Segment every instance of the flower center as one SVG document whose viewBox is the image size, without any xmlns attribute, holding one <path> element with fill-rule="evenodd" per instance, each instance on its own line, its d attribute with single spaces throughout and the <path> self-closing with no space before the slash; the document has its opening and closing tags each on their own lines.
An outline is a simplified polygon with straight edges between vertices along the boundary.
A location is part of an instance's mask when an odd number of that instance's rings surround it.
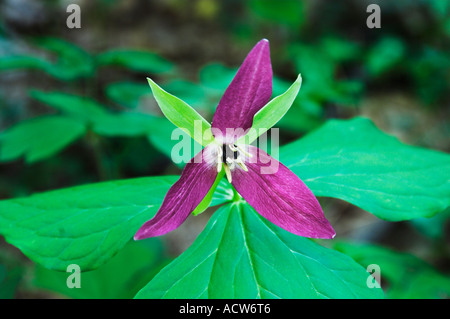
<svg viewBox="0 0 450 319">
<path fill-rule="evenodd" d="M 230 146 L 230 144 L 223 144 L 222 147 L 222 161 L 223 163 L 227 163 L 227 159 L 229 159 L 236 160 L 238 157 L 239 155 L 236 145 Z"/>
<path fill-rule="evenodd" d="M 237 163 L 244 171 L 249 171 L 245 164 L 242 154 L 249 156 L 250 154 L 246 153 L 242 148 L 234 144 L 222 144 L 222 147 L 219 149 L 217 161 L 217 169 L 219 173 L 222 168 L 222 163 L 228 180 L 231 183 L 232 180 L 231 171 L 235 169 Z"/>
</svg>

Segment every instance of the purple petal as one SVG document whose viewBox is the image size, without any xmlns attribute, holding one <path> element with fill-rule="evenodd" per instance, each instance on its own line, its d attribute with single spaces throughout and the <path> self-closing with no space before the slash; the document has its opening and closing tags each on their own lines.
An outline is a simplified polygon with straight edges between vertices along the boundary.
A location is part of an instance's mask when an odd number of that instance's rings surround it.
<svg viewBox="0 0 450 319">
<path fill-rule="evenodd" d="M 217 176 L 217 166 L 211 163 L 210 159 L 206 159 L 208 156 L 208 146 L 195 156 L 185 167 L 178 181 L 171 187 L 166 195 L 160 208 L 153 219 L 146 222 L 137 232 L 133 238 L 136 240 L 163 235 L 179 227 L 202 201 L 212 186 Z"/>
<path fill-rule="evenodd" d="M 285 166 L 258 148 L 250 146 L 249 151 L 253 156 L 245 163 L 248 169 L 248 173 L 239 167 L 235 168 L 232 173 L 232 184 L 242 197 L 260 214 L 271 222 L 284 229 L 297 235 L 313 238 L 334 238 L 335 232 L 325 216 L 317 199 L 305 184 L 292 172 Z"/>
<path fill-rule="evenodd" d="M 272 92 L 272 69 L 271 65 L 269 44 L 268 40 L 264 39 L 257 43 L 247 56 L 234 78 L 221 99 L 214 115 L 212 123 L 213 132 L 216 137 L 220 131 L 224 139 L 230 142 L 240 136 L 244 135 L 244 131 L 248 129 L 252 126 L 254 116 L 270 99 Z M 242 129 L 242 133 L 234 135 L 227 134 L 227 128 L 232 129 Z"/>
</svg>

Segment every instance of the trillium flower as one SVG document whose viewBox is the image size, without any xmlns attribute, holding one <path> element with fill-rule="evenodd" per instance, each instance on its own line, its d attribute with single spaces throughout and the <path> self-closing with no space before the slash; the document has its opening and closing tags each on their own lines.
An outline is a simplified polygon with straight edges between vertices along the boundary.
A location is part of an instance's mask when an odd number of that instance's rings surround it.
<svg viewBox="0 0 450 319">
<path fill-rule="evenodd" d="M 269 221 L 286 230 L 297 235 L 314 238 L 333 238 L 335 233 L 325 216 L 318 201 L 309 188 L 292 172 L 288 168 L 259 148 L 245 143 L 255 121 L 257 112 L 266 113 L 266 118 L 273 117 L 275 102 L 268 105 L 272 92 L 272 70 L 270 58 L 269 42 L 265 38 L 255 45 L 246 58 L 218 104 L 211 126 L 212 141 L 187 163 L 178 181 L 170 188 L 154 218 L 144 223 L 135 235 L 134 239 L 141 239 L 163 235 L 179 227 L 193 211 L 204 210 L 209 204 L 207 198 L 211 196 L 221 178 L 225 175 L 234 188 L 255 210 Z M 295 98 L 296 92 L 290 104 Z M 271 104 L 272 108 L 266 108 Z"/>
</svg>

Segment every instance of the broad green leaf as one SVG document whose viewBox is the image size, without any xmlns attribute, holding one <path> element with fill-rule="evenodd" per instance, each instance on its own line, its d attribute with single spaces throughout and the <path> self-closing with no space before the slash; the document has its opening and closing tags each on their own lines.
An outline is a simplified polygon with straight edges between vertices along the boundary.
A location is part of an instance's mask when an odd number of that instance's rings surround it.
<svg viewBox="0 0 450 319">
<path fill-rule="evenodd" d="M 441 274 L 429 264 L 413 255 L 392 250 L 378 245 L 368 244 L 357 244 L 337 241 L 333 243 L 333 248 L 350 256 L 364 267 L 374 264 L 380 266 L 381 282 L 381 287 L 387 286 L 386 293 L 388 297 L 393 298 L 418 299 L 427 298 L 450 298 L 450 279 L 445 274 Z M 383 281 L 386 280 L 387 284 Z"/>
<path fill-rule="evenodd" d="M 69 264 L 78 264 L 82 271 L 94 269 L 106 262 L 130 240 L 143 223 L 153 217 L 171 185 L 177 180 L 179 176 L 159 176 L 104 182 L 40 193 L 27 197 L 0 201 L 0 233 L 8 242 L 17 247 L 29 258 L 49 269 L 65 271 Z M 225 194 L 229 191 L 219 186 L 211 204 L 219 205 L 229 200 Z"/>
<path fill-rule="evenodd" d="M 199 113 L 186 103 L 178 98 L 168 93 L 161 88 L 149 78 L 147 78 L 156 100 L 164 115 L 176 126 L 180 128 L 201 145 L 205 146 L 210 142 L 207 137 L 211 135 L 206 133 L 209 131 L 211 126 Z"/>
<path fill-rule="evenodd" d="M 137 71 L 151 74 L 158 73 L 166 73 L 172 71 L 174 67 L 172 63 L 160 56 L 152 52 L 129 49 L 115 49 L 100 54 L 96 56 L 96 61 L 100 66 L 111 65 L 116 65 Z"/>
<path fill-rule="evenodd" d="M 32 260 L 50 269 L 65 271 L 68 265 L 73 263 L 77 264 L 85 271 L 96 268 L 108 260 L 129 241 L 141 225 L 155 214 L 171 184 L 176 180 L 177 176 L 165 176 L 163 177 L 151 177 L 105 182 L 69 188 L 37 194 L 27 197 L 0 201 L 0 232 L 8 242 L 17 247 Z"/>
<path fill-rule="evenodd" d="M 241 137 L 240 141 L 245 141 L 246 144 L 250 144 L 260 136 L 272 127 L 284 116 L 291 106 L 297 96 L 300 89 L 302 80 L 301 75 L 298 75 L 297 79 L 285 93 L 274 98 L 256 113 L 253 119 L 252 127 L 249 132 L 245 136 Z"/>
<path fill-rule="evenodd" d="M 132 298 L 168 261 L 161 241 L 156 238 L 152 238 L 144 241 L 135 242 L 131 241 L 125 245 L 123 249 L 115 256 L 105 264 L 95 270 L 80 273 L 80 288 L 68 288 L 67 283 L 67 279 L 70 273 L 46 269 L 39 265 L 35 265 L 33 284 L 38 287 L 58 293 L 68 297 L 79 299 L 117 299 Z"/>
<path fill-rule="evenodd" d="M 84 121 L 89 122 L 93 121 L 98 118 L 105 116 L 107 114 L 106 107 L 88 97 L 87 97 L 59 92 L 45 92 L 37 90 L 32 90 L 29 92 L 31 97 L 49 106 L 61 111 L 66 114 Z"/>
<path fill-rule="evenodd" d="M 108 98 L 113 101 L 122 106 L 132 109 L 134 109 L 143 104 L 148 99 L 152 96 L 151 91 L 146 83 L 130 82 L 118 82 L 109 84 L 105 89 L 105 92 Z"/>
<path fill-rule="evenodd" d="M 301 139 L 282 147 L 279 154 L 279 159 L 304 181 L 316 196 L 324 196 L 338 198 L 349 202 L 385 220 L 394 221 L 406 220 L 421 217 L 430 217 L 448 207 L 450 203 L 450 156 L 444 153 L 404 144 L 377 129 L 369 119 L 355 118 L 350 120 L 332 120 L 320 128 Z"/>
<path fill-rule="evenodd" d="M 383 298 L 381 289 L 370 289 L 366 286 L 367 272 L 349 257 L 330 249 L 325 248 L 308 239 L 291 234 L 275 226 L 264 219 L 242 201 L 224 206 L 215 212 L 204 230 L 190 247 L 180 256 L 167 266 L 137 294 L 135 298 L 242 298 L 246 299 L 261 298 Z"/>
<path fill-rule="evenodd" d="M 0 133 L 0 161 L 9 161 L 24 156 L 27 163 L 31 163 L 52 156 L 85 133 L 86 128 L 84 124 L 78 120 L 62 116 L 43 116 L 23 121 Z"/>
</svg>

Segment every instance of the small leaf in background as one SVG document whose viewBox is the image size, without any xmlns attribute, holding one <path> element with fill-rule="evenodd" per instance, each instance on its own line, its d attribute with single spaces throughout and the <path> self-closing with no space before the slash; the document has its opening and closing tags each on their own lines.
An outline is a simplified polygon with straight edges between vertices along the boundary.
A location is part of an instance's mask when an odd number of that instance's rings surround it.
<svg viewBox="0 0 450 319">
<path fill-rule="evenodd" d="M 308 96 L 308 91 L 305 91 L 303 87 L 302 89 L 298 94 L 291 107 L 287 112 L 286 115 L 281 118 L 277 126 L 283 129 L 293 132 L 307 132 L 319 126 L 324 120 L 324 111 L 321 105 Z M 281 95 L 290 88 L 291 83 L 283 79 L 274 76 L 273 81 L 273 96 Z"/>
<path fill-rule="evenodd" d="M 179 176 L 157 176 L 113 181 L 97 183 L 41 193 L 26 197 L 0 201 L 0 233 L 5 237 L 6 241 L 19 248 L 27 257 L 49 269 L 65 271 L 69 264 L 78 264 L 82 270 L 92 270 L 103 264 L 116 254 L 133 236 L 141 225 L 155 214 L 170 186 L 177 180 Z M 228 190 L 223 189 L 212 202 L 218 205 L 226 201 Z"/>
<path fill-rule="evenodd" d="M 118 112 L 114 113 L 107 110 L 107 107 L 90 98 L 59 92 L 44 92 L 36 90 L 32 90 L 30 94 L 33 98 L 66 114 L 91 124 L 93 131 L 100 135 L 109 136 L 145 136 L 150 133 L 155 125 L 158 125 L 160 118 L 147 114 L 135 112 Z M 147 86 L 147 91 L 151 90 Z"/>
<path fill-rule="evenodd" d="M 169 261 L 166 255 L 164 246 L 159 239 L 151 239 L 146 241 L 136 242 L 132 241 L 126 244 L 120 252 L 105 264 L 95 270 L 86 272 L 81 271 L 80 276 L 80 288 L 68 288 L 66 281 L 70 273 L 51 270 L 46 269 L 39 265 L 35 265 L 33 284 L 37 287 L 52 291 L 67 297 L 79 299 L 118 299 L 131 298 Z"/>
<path fill-rule="evenodd" d="M 193 244 L 180 256 L 167 266 L 137 294 L 135 298 L 242 298 L 246 299 L 261 298 L 384 298 L 381 289 L 369 289 L 366 284 L 368 273 L 349 257 L 321 246 L 308 239 L 287 232 L 273 225 L 260 216 L 246 203 L 240 202 L 224 206 L 214 213 L 206 227 Z"/>
<path fill-rule="evenodd" d="M 283 163 L 302 179 L 315 195 L 333 197 L 347 201 L 383 219 L 391 221 L 407 220 L 422 217 L 429 217 L 446 209 L 450 204 L 450 155 L 437 151 L 406 145 L 377 129 L 369 119 L 355 118 L 350 120 L 333 120 L 301 139 L 282 147 L 279 156 Z"/>
<path fill-rule="evenodd" d="M 11 299 L 15 297 L 17 289 L 22 279 L 24 273 L 25 268 L 21 262 L 14 256 L 7 251 L 0 251 L 0 299 Z"/>
<path fill-rule="evenodd" d="M 381 75 L 391 69 L 399 65 L 404 57 L 406 50 L 404 43 L 399 39 L 391 37 L 384 37 L 373 46 L 370 50 L 367 57 L 367 67 L 368 71 L 372 76 L 376 77 Z"/>
<path fill-rule="evenodd" d="M 200 84 L 208 88 L 208 89 L 215 90 L 220 99 L 224 92 L 231 82 L 235 75 L 238 69 L 232 69 L 225 66 L 219 63 L 211 63 L 202 67 L 199 73 Z"/>
<path fill-rule="evenodd" d="M 177 166 L 181 168 L 185 166 L 186 162 L 173 161 L 172 156 L 172 153 L 176 144 L 181 142 L 190 144 L 182 144 L 184 145 L 188 145 L 190 146 L 187 150 L 183 148 L 180 152 L 188 151 L 190 153 L 186 155 L 182 154 L 175 154 L 181 156 L 189 160 L 196 155 L 197 151 L 202 149 L 202 146 L 193 139 L 186 133 L 180 129 L 176 129 L 178 128 L 166 118 L 156 118 L 151 129 L 151 133 L 147 135 L 149 142 L 158 150 L 172 160 Z M 173 137 L 175 139 L 172 139 L 172 134 L 175 133 Z"/>
<path fill-rule="evenodd" d="M 394 299 L 399 299 L 446 298 L 450 298 L 450 280 L 447 274 L 441 274 L 429 264 L 411 254 L 395 251 L 378 245 L 370 244 L 358 244 L 338 241 L 333 243 L 333 248 L 345 254 L 350 256 L 364 267 L 373 264 L 380 266 L 381 278 L 381 287 L 387 286 L 386 291 L 387 297 Z M 385 279 L 388 284 L 383 284 Z"/>
<path fill-rule="evenodd" d="M 112 83 L 106 86 L 105 91 L 107 97 L 119 105 L 125 107 L 132 109 L 136 109 L 141 105 L 145 105 L 145 101 L 153 97 L 150 89 L 147 83 L 131 82 L 115 82 L 117 83 Z"/>
<path fill-rule="evenodd" d="M 91 55 L 78 46 L 75 45 L 67 41 L 61 39 L 49 37 L 42 37 L 34 39 L 33 43 L 44 49 L 51 51 L 57 55 L 57 60 L 55 64 L 51 64 L 47 70 L 52 75 L 63 80 L 70 80 L 82 77 L 88 77 L 93 75 L 94 71 L 94 64 Z"/>
<path fill-rule="evenodd" d="M 341 62 L 348 61 L 356 59 L 360 56 L 361 52 L 361 48 L 359 44 L 348 39 L 341 38 L 337 37 L 329 36 L 330 37 L 325 37 L 320 40 L 320 45 L 321 51 L 326 52 L 333 60 L 337 62 Z"/>
<path fill-rule="evenodd" d="M 445 230 L 450 220 L 450 210 L 449 208 L 444 211 L 430 218 L 420 218 L 412 219 L 410 222 L 414 228 L 415 228 L 422 234 L 432 239 L 437 240 L 445 240 Z"/>
<path fill-rule="evenodd" d="M 411 73 L 416 91 L 424 103 L 431 104 L 439 102 L 439 99 L 444 98 L 444 106 L 448 90 L 448 84 L 450 80 L 450 76 L 448 71 L 450 68 L 450 58 L 447 53 L 428 47 L 421 52 L 420 56 L 409 60 L 407 66 Z"/>
<path fill-rule="evenodd" d="M 58 79 L 67 81 L 85 77 L 89 77 L 93 75 L 94 69 L 92 58 L 89 54 L 79 47 L 67 41 L 61 39 L 49 37 L 40 37 L 32 39 L 31 43 L 43 49 L 50 51 L 56 56 L 55 61 L 46 58 L 29 55 L 16 55 L 3 57 L 0 61 L 0 70 L 25 69 L 30 69 L 41 70 Z"/>
<path fill-rule="evenodd" d="M 132 113 L 122 112 L 124 113 L 108 114 L 100 117 L 95 120 L 93 129 L 97 134 L 105 136 L 145 136 L 153 131 L 153 127 L 158 123 L 159 118 L 151 115 L 138 113 Z"/>
<path fill-rule="evenodd" d="M 101 53 L 96 56 L 96 61 L 98 65 L 103 66 L 111 65 L 123 67 L 132 70 L 145 73 L 148 75 L 160 73 L 167 73 L 173 71 L 174 67 L 172 63 L 160 56 L 154 53 L 146 51 L 129 49 L 115 49 Z"/>
<path fill-rule="evenodd" d="M 23 156 L 26 162 L 30 163 L 47 158 L 55 154 L 80 137 L 85 133 L 86 129 L 85 125 L 79 120 L 63 116 L 42 116 L 21 122 L 0 133 L 0 161 L 8 161 L 16 159 Z"/>
<path fill-rule="evenodd" d="M 35 99 L 72 117 L 88 122 L 95 120 L 108 114 L 105 106 L 104 106 L 90 98 L 56 91 L 52 92 L 47 92 L 36 90 L 30 90 L 30 96 Z"/>
<path fill-rule="evenodd" d="M 2 56 L 0 60 L 0 70 L 6 70 L 27 69 L 46 70 L 49 66 L 49 62 L 40 58 L 32 56 L 20 55 L 16 55 L 12 56 Z"/>
<path fill-rule="evenodd" d="M 184 101 L 188 104 L 194 106 L 196 109 L 208 112 L 208 113 L 212 114 L 215 107 L 215 100 L 210 97 L 209 92 L 199 85 L 195 83 L 186 80 L 174 79 L 163 83 L 162 86 L 166 91 L 170 93 Z"/>
<path fill-rule="evenodd" d="M 273 0 L 251 0 L 249 3 L 251 10 L 266 21 L 271 21 L 275 23 L 282 24 L 292 27 L 294 29 L 298 29 L 301 24 L 305 21 L 304 4 L 302 1 L 294 0 L 285 0 L 281 1 Z"/>
<path fill-rule="evenodd" d="M 349 106 L 357 104 L 364 86 L 362 80 L 354 80 L 337 77 L 342 67 L 342 63 L 356 59 L 359 51 L 354 43 L 349 43 L 347 48 L 343 47 L 339 40 L 334 38 L 325 40 L 321 43 L 316 45 L 296 44 L 289 45 L 288 52 L 292 57 L 297 72 L 302 74 L 304 82 L 302 86 L 302 96 L 312 102 L 321 103 L 328 102 L 337 103 L 343 106 Z M 328 51 L 333 46 L 341 47 L 341 50 Z"/>
</svg>

